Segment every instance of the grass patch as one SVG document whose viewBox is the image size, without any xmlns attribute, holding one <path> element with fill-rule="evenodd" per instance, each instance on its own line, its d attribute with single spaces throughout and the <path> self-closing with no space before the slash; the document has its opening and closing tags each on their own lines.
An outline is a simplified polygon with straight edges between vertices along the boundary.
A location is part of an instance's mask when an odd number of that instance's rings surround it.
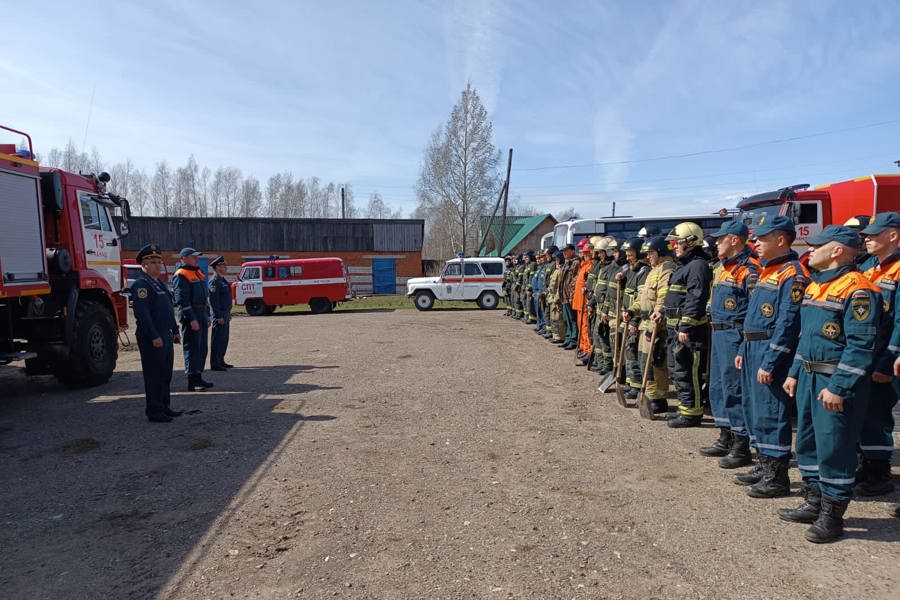
<svg viewBox="0 0 900 600">
<path fill-rule="evenodd" d="M 103 445 L 99 441 L 93 438 L 88 437 L 86 438 L 82 438 L 65 443 L 61 445 L 56 450 L 66 456 L 73 456 L 87 453 L 96 449 Z"/>
<path fill-rule="evenodd" d="M 415 309 L 412 298 L 408 298 L 404 295 L 380 295 L 361 298 L 341 303 L 336 307 L 335 312 L 353 312 L 377 310 L 402 310 Z M 451 301 L 435 301 L 435 310 L 446 309 L 477 309 L 477 304 L 473 302 Z M 310 312 L 308 305 L 290 305 L 278 309 L 275 314 L 283 313 Z M 232 310 L 232 315 L 247 315 L 243 306 L 235 305 Z"/>
<path fill-rule="evenodd" d="M 206 449 L 214 446 L 214 443 L 209 438 L 205 437 L 196 438 L 189 443 L 188 448 L 192 450 L 197 450 Z"/>
</svg>

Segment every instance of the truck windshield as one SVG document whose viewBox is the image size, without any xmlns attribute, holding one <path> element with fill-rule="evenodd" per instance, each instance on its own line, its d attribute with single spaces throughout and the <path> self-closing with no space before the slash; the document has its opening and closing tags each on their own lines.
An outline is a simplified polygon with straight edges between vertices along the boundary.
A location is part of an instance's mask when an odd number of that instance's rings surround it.
<svg viewBox="0 0 900 600">
<path fill-rule="evenodd" d="M 745 224 L 746 224 L 751 231 L 758 226 L 770 221 L 781 213 L 783 205 L 779 203 L 770 205 L 758 206 L 741 212 L 738 218 Z"/>
</svg>

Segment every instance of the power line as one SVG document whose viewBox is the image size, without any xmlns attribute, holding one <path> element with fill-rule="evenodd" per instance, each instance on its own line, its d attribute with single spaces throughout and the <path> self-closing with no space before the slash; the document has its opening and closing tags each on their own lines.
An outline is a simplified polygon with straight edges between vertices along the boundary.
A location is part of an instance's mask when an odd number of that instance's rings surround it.
<svg viewBox="0 0 900 600">
<path fill-rule="evenodd" d="M 513 169 L 521 172 L 595 167 L 602 166 L 612 166 L 668 160 L 736 151 L 776 144 L 785 143 L 842 133 L 872 128 L 900 123 L 900 118 L 853 127 L 825 131 L 805 135 L 788 137 L 749 144 L 677 154 L 673 154 L 649 158 L 628 160 L 578 164 L 556 165 Z"/>
</svg>

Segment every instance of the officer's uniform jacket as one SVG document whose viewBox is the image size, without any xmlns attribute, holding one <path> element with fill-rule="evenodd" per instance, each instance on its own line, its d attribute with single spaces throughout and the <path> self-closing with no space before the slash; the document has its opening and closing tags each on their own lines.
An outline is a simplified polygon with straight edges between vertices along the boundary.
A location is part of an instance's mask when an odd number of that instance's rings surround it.
<svg viewBox="0 0 900 600">
<path fill-rule="evenodd" d="M 747 311 L 744 321 L 744 339 L 768 339 L 768 346 L 758 367 L 769 373 L 773 373 L 777 367 L 789 367 L 795 349 L 801 326 L 799 314 L 806 287 L 810 281 L 808 271 L 797 259 L 797 254 L 791 250 L 786 255 L 762 262 L 757 284 L 750 294 Z"/>
<path fill-rule="evenodd" d="M 179 321 L 198 321 L 201 325 L 206 322 L 209 291 L 206 282 L 206 275 L 197 268 L 184 265 L 176 271 L 173 280 L 173 289 L 179 314 Z"/>
<path fill-rule="evenodd" d="M 879 288 L 882 298 L 882 316 L 875 347 L 875 359 L 874 370 L 886 375 L 893 375 L 893 363 L 900 354 L 900 329 L 894 325 L 897 314 L 896 308 L 900 291 L 900 251 L 896 251 L 882 263 L 878 262 L 864 273 L 867 279 L 873 283 Z"/>
<path fill-rule="evenodd" d="M 743 330 L 744 321 L 747 313 L 750 294 L 756 286 L 759 278 L 760 265 L 758 260 L 752 257 L 750 249 L 746 248 L 733 258 L 722 261 L 716 268 L 713 275 L 713 284 L 710 303 L 710 316 L 713 328 L 729 329 L 734 328 Z"/>
<path fill-rule="evenodd" d="M 649 318 L 653 312 L 658 311 L 664 315 L 664 301 L 668 291 L 670 278 L 675 269 L 675 264 L 671 257 L 663 256 L 655 267 L 651 267 L 638 297 L 638 306 L 640 322 L 639 327 L 641 331 L 653 332 L 655 323 Z M 665 320 L 657 321 L 656 329 L 664 328 Z"/>
<path fill-rule="evenodd" d="M 676 259 L 676 266 L 669 280 L 669 286 L 664 301 L 667 328 L 679 332 L 693 332 L 709 323 L 706 311 L 711 289 L 710 288 L 712 277 L 705 253 L 698 247 L 691 247 L 685 255 Z"/>
<path fill-rule="evenodd" d="M 804 291 L 800 313 L 803 324 L 803 329 L 790 371 L 790 377 L 798 377 L 800 370 L 804 368 L 815 371 L 823 363 L 834 369 L 827 387 L 829 391 L 845 399 L 853 399 L 853 389 L 862 379 L 870 376 L 874 355 L 873 349 L 882 310 L 882 299 L 878 287 L 872 283 L 851 264 L 838 269 L 812 274 L 812 281 Z"/>
<path fill-rule="evenodd" d="M 209 281 L 209 302 L 214 319 L 229 319 L 231 314 L 232 300 L 231 286 L 224 277 L 214 274 Z"/>
<path fill-rule="evenodd" d="M 154 280 L 142 272 L 135 280 L 131 288 L 131 294 L 136 324 L 136 335 L 140 341 L 148 341 L 159 338 L 166 340 L 179 333 L 174 314 L 173 298 L 163 282 Z"/>
</svg>

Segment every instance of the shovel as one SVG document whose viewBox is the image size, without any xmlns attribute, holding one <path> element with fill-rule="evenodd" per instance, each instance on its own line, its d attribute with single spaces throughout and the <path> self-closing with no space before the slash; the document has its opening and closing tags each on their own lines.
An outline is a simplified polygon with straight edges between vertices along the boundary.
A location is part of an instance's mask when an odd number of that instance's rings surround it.
<svg viewBox="0 0 900 600">
<path fill-rule="evenodd" d="M 651 405 L 651 401 L 646 394 L 646 390 L 648 382 L 650 369 L 653 360 L 655 343 L 656 341 L 658 328 L 655 322 L 654 327 L 651 335 L 647 360 L 644 370 L 641 387 L 638 395 L 637 402 L 640 416 L 646 419 L 653 420 L 654 416 Z"/>
<path fill-rule="evenodd" d="M 613 370 L 602 379 L 598 389 L 601 393 L 608 393 L 617 380 L 618 366 L 621 356 L 621 352 L 616 352 L 615 359 L 615 364 Z M 616 310 L 617 320 L 613 345 L 613 350 L 617 351 L 619 346 L 619 333 L 618 320 L 621 319 L 620 313 L 621 305 L 621 299 L 619 290 L 617 290 L 617 299 Z"/>
<path fill-rule="evenodd" d="M 623 331 L 621 335 L 621 342 L 619 350 L 619 355 L 620 359 L 616 371 L 615 381 L 616 385 L 616 398 L 619 405 L 626 408 L 628 406 L 624 388 L 621 384 L 624 379 L 624 371 L 625 361 L 624 354 L 628 336 L 627 335 L 627 330 L 628 324 L 623 322 Z"/>
</svg>

